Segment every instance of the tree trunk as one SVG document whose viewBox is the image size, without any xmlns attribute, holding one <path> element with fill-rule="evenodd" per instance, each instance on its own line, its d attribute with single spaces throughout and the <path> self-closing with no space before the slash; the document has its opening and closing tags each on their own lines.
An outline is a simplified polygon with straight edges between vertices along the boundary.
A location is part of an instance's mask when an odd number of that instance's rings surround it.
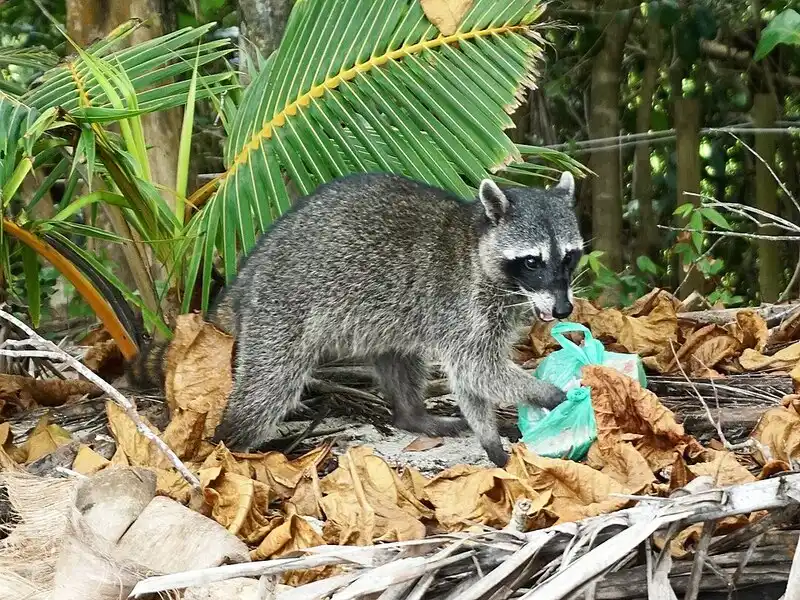
<svg viewBox="0 0 800 600">
<path fill-rule="evenodd" d="M 240 23 L 240 68 L 242 72 L 247 73 L 246 63 L 249 58 L 255 58 L 254 51 L 258 52 L 263 58 L 267 58 L 278 46 L 282 38 L 292 6 L 292 0 L 238 0 Z"/>
<path fill-rule="evenodd" d="M 701 168 L 699 149 L 700 143 L 699 131 L 700 127 L 700 101 L 696 98 L 686 98 L 680 97 L 675 99 L 673 108 L 676 133 L 677 207 L 687 202 L 697 205 L 701 204 L 698 196 L 686 195 L 687 193 L 700 194 Z M 680 298 L 686 298 L 694 291 L 703 292 L 704 282 L 703 275 L 696 269 L 692 269 L 680 291 Z M 679 272 L 685 272 L 691 266 L 685 263 Z"/>
<path fill-rule="evenodd" d="M 133 33 L 130 38 L 131 45 L 162 35 L 174 29 L 169 0 L 66 0 L 67 10 L 67 31 L 76 43 L 84 47 L 109 33 L 113 28 L 130 19 L 137 18 L 146 21 L 145 25 Z M 182 111 L 176 108 L 143 116 L 144 135 L 147 144 L 151 172 L 154 182 L 174 191 Z M 173 194 L 166 194 L 165 199 L 172 206 L 176 205 Z"/>
<path fill-rule="evenodd" d="M 639 254 L 650 256 L 658 246 L 659 235 L 656 216 L 654 212 L 652 198 L 652 171 L 650 163 L 651 145 L 646 141 L 636 146 L 634 161 L 633 196 L 638 202 L 641 222 L 638 232 L 637 246 Z M 647 55 L 640 93 L 640 102 L 636 117 L 636 133 L 647 133 L 650 129 L 653 104 L 653 96 L 657 85 L 662 55 L 660 28 L 656 22 L 646 28 L 648 40 Z"/>
<path fill-rule="evenodd" d="M 632 23 L 633 10 L 624 10 L 623 1 L 608 2 L 605 7 L 610 19 L 604 28 L 605 32 L 602 47 L 593 61 L 591 87 L 591 105 L 589 119 L 589 130 L 591 140 L 619 136 L 620 129 L 618 108 L 620 103 L 619 92 L 625 43 Z M 603 260 L 608 267 L 617 272 L 622 268 L 622 210 L 620 162 L 620 153 L 618 148 L 598 150 L 592 153 L 590 167 L 596 174 L 592 181 L 592 215 L 594 242 L 594 249 L 604 252 Z"/>
<path fill-rule="evenodd" d="M 161 35 L 174 29 L 172 3 L 168 0 L 66 0 L 67 32 L 76 43 L 84 47 L 103 37 L 116 27 L 133 17 L 146 23 L 130 36 L 129 43 L 136 44 Z M 142 116 L 143 133 L 148 149 L 148 160 L 153 183 L 167 190 L 175 190 L 182 108 L 166 110 Z M 117 276 L 129 287 L 139 290 L 150 310 L 157 310 L 157 301 L 150 284 L 153 275 L 146 272 L 153 269 L 149 249 L 143 249 L 148 256 L 143 262 L 135 258 L 133 247 L 123 248 L 120 244 L 101 244 L 117 266 Z M 113 229 L 111 221 L 106 214 L 100 213 L 98 226 Z M 174 194 L 167 191 L 163 195 L 168 205 L 175 208 L 176 202 Z"/>
<path fill-rule="evenodd" d="M 776 136 L 771 133 L 757 133 L 755 137 L 755 150 L 759 157 L 756 161 L 755 194 L 757 207 L 766 212 L 777 215 L 779 211 L 776 180 L 769 169 L 775 170 Z M 759 263 L 759 285 L 762 302 L 775 302 L 781 292 L 781 279 L 780 249 L 775 241 L 760 240 L 757 242 Z M 759 93 L 754 96 L 753 115 L 755 128 L 774 128 L 777 114 L 777 103 L 773 93 Z M 772 227 L 764 227 L 758 232 L 767 235 L 777 235 L 781 232 Z"/>
</svg>

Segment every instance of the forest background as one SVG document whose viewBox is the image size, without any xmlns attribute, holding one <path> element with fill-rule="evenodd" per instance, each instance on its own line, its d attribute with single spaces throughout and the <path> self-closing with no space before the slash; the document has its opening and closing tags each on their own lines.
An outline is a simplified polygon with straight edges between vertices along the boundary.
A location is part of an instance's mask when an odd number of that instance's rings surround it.
<svg viewBox="0 0 800 600">
<path fill-rule="evenodd" d="M 454 176 L 436 157 L 448 153 L 431 145 L 412 123 L 385 127 L 351 108 L 379 101 L 379 90 L 354 86 L 337 112 L 316 111 L 312 93 L 310 116 L 320 122 L 333 114 L 354 132 L 363 124 L 381 138 L 340 139 L 345 155 L 326 154 L 326 143 L 300 118 L 264 136 L 263 115 L 250 85 L 291 61 L 275 49 L 306 44 L 288 24 L 290 12 L 320 4 L 321 25 L 365 2 L 293 2 L 289 0 L 7 0 L 0 3 L 0 177 L 4 218 L 0 272 L 0 299 L 34 323 L 85 319 L 95 313 L 135 338 L 143 329 L 168 336 L 176 314 L 207 305 L 217 288 L 234 275 L 236 256 L 251 247 L 256 235 L 298 195 L 351 166 L 406 171 L 468 195 L 480 170 L 503 163 L 499 176 L 522 184 L 545 185 L 564 168 L 579 174 L 578 209 L 589 248 L 578 280 L 583 295 L 607 304 L 627 304 L 655 286 L 675 290 L 683 298 L 696 291 L 708 305 L 736 306 L 796 298 L 800 289 L 800 160 L 800 16 L 789 1 L 658 0 L 653 2 L 554 0 L 533 16 L 540 38 L 530 46 L 467 56 L 487 74 L 506 60 L 506 75 L 529 82 L 525 56 L 539 58 L 533 92 L 506 97 L 501 74 L 479 86 L 473 101 L 485 97 L 512 108 L 508 123 L 498 116 L 490 125 L 511 125 L 503 139 L 476 135 L 475 160 Z M 450 110 L 460 91 L 457 82 L 446 105 L 447 90 L 410 67 L 387 78 L 386 86 L 405 85 L 444 125 L 432 139 L 444 147 L 465 116 Z M 457 12 L 471 1 L 422 2 Z M 252 148 L 266 158 L 261 171 L 247 160 Z M 353 17 L 368 24 L 388 15 L 366 12 Z M 271 194 L 263 204 L 250 190 L 270 188 Z M 246 135 L 254 135 L 255 146 L 236 153 Z M 253 188 L 242 183 L 242 163 L 252 177 Z M 519 12 L 536 3 L 515 1 Z M 408 2 L 386 2 L 386 12 Z"/>
</svg>

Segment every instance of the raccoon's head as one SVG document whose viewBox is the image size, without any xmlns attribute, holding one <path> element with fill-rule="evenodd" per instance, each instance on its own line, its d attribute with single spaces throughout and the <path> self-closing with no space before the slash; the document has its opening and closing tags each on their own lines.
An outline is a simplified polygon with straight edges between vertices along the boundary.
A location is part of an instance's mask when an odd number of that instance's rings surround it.
<svg viewBox="0 0 800 600">
<path fill-rule="evenodd" d="M 574 179 L 570 173 L 564 171 L 558 184 L 550 189 L 515 187 L 500 187 L 489 179 L 482 181 L 478 195 L 483 209 L 479 254 L 483 270 L 496 287 L 525 296 L 539 319 L 547 321 L 569 317 L 573 308 L 571 283 L 574 271 L 582 254 L 583 242 L 574 211 Z"/>
</svg>

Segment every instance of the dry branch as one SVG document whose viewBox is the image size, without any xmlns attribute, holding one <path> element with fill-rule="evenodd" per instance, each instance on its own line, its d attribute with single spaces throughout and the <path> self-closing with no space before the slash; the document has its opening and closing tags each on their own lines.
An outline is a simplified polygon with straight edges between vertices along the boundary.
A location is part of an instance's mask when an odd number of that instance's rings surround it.
<svg viewBox="0 0 800 600">
<path fill-rule="evenodd" d="M 168 458 L 170 462 L 187 482 L 197 491 L 201 490 L 200 482 L 196 476 L 192 473 L 188 469 L 166 443 L 146 425 L 139 415 L 135 406 L 130 400 L 80 362 L 53 343 L 43 338 L 22 322 L 7 312 L 0 310 L 0 317 L 13 325 L 29 336 L 27 340 L 7 340 L 0 347 L 0 355 L 15 357 L 39 357 L 66 364 L 103 391 L 124 409 L 125 413 L 133 422 L 139 432 L 149 440 Z M 15 347 L 29 346 L 35 350 L 10 350 L 6 346 Z"/>
</svg>

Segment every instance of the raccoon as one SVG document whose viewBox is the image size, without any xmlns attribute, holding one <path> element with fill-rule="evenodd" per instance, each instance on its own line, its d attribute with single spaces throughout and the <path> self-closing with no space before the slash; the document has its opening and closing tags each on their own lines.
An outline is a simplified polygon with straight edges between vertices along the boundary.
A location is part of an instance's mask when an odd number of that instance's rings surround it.
<svg viewBox="0 0 800 600">
<path fill-rule="evenodd" d="M 222 292 L 208 320 L 237 338 L 234 384 L 224 416 L 214 438 L 234 449 L 248 449 L 267 441 L 276 426 L 297 403 L 317 364 L 335 357 L 362 357 L 374 366 L 379 389 L 392 408 L 394 426 L 429 435 L 453 435 L 471 428 L 492 462 L 503 467 L 508 458 L 497 429 L 495 403 L 527 403 L 553 409 L 566 398 L 562 390 L 533 377 L 509 358 L 517 329 L 531 312 L 544 321 L 565 318 L 572 313 L 571 278 L 584 248 L 574 211 L 574 178 L 567 171 L 556 186 L 549 189 L 499 186 L 489 178 L 481 182 L 477 200 L 467 202 L 444 190 L 395 175 L 380 173 L 351 175 L 323 185 L 294 204 L 259 241 L 240 266 L 236 280 Z M 437 359 L 447 374 L 463 418 L 434 416 L 425 409 L 426 363 Z M 146 356 L 138 364 L 147 366 Z"/>
</svg>

